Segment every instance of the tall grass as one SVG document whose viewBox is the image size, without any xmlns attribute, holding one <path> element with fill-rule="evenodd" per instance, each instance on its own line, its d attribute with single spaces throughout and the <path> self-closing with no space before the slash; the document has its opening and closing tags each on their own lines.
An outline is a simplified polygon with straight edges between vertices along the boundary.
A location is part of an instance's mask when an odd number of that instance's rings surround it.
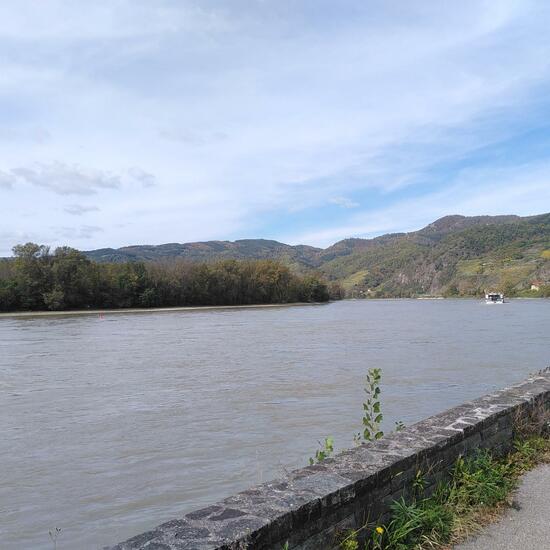
<svg viewBox="0 0 550 550">
<path fill-rule="evenodd" d="M 414 550 L 442 548 L 455 543 L 495 518 L 500 510 L 507 504 L 511 493 L 516 486 L 521 474 L 542 462 L 550 462 L 550 439 L 536 435 L 531 436 L 514 442 L 514 450 L 504 458 L 495 458 L 487 450 L 481 450 L 471 457 L 460 457 L 450 470 L 448 480 L 439 484 L 431 496 L 426 496 L 420 473 L 415 478 L 414 497 L 408 503 L 402 498 L 391 505 L 391 519 L 384 525 L 366 525 L 361 529 L 347 533 L 340 546 L 344 550 Z M 364 543 L 359 542 L 360 536 L 368 533 Z"/>
</svg>

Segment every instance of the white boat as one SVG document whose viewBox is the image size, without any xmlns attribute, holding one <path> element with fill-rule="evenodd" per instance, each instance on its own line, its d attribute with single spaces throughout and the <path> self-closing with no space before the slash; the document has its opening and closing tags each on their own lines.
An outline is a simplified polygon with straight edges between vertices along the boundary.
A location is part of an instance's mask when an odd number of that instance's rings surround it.
<svg viewBox="0 0 550 550">
<path fill-rule="evenodd" d="M 489 293 L 485 294 L 485 300 L 486 304 L 503 304 L 504 302 L 504 295 L 501 293 Z"/>
</svg>

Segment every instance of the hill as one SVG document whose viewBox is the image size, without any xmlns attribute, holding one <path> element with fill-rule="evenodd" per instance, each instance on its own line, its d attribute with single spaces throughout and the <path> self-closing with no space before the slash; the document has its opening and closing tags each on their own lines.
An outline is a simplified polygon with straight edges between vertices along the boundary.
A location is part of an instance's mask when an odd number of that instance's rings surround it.
<svg viewBox="0 0 550 550">
<path fill-rule="evenodd" d="M 228 259 L 278 259 L 300 273 L 315 271 L 331 281 L 339 281 L 350 296 L 412 296 L 426 294 L 467 295 L 479 294 L 488 288 L 499 288 L 509 295 L 528 291 L 532 281 L 550 282 L 550 214 L 529 217 L 509 216 L 483 216 L 467 217 L 458 215 L 446 216 L 417 231 L 406 233 L 389 234 L 371 239 L 345 239 L 325 249 L 302 245 L 293 246 L 270 240 L 256 239 L 229 241 L 214 241 L 180 244 L 174 243 L 155 246 L 131 246 L 118 249 L 102 249 L 85 252 L 90 259 L 102 262 L 152 261 L 182 258 L 192 261 Z"/>
<path fill-rule="evenodd" d="M 304 245 L 292 246 L 272 240 L 258 239 L 246 239 L 234 241 L 210 241 L 179 244 L 173 243 L 158 245 L 141 245 L 129 246 L 116 249 L 108 248 L 84 252 L 93 261 L 118 263 L 132 261 L 156 261 L 177 258 L 186 259 L 192 261 L 201 261 L 231 259 L 276 259 L 294 268 L 298 271 L 316 266 L 314 259 L 322 249 Z"/>
<path fill-rule="evenodd" d="M 354 242 L 347 249 L 346 254 L 338 254 L 322 265 L 322 272 L 330 279 L 338 279 L 351 295 L 397 296 L 432 295 L 475 295 L 483 293 L 485 289 L 499 289 L 510 295 L 528 290 L 533 280 L 550 281 L 550 263 L 548 259 L 550 244 L 550 214 L 525 218 L 513 217 L 484 217 L 467 218 L 460 216 L 449 216 L 436 221 L 419 231 L 373 239 L 367 242 Z M 322 253 L 331 255 L 330 247 Z M 342 243 L 336 243 L 336 247 L 342 250 Z"/>
</svg>

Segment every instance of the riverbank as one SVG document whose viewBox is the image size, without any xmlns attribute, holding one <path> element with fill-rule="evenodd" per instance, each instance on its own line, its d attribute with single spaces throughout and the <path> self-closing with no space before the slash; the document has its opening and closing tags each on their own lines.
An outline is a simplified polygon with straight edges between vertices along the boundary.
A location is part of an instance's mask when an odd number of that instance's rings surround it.
<svg viewBox="0 0 550 550">
<path fill-rule="evenodd" d="M 335 302 L 332 300 L 327 302 L 301 302 L 266 304 L 221 305 L 209 306 L 184 306 L 149 308 L 131 308 L 109 309 L 87 309 L 56 311 L 28 311 L 0 312 L 0 318 L 56 317 L 63 316 L 97 315 L 116 314 L 145 313 L 152 313 L 219 310 L 250 309 L 281 308 L 303 306 L 316 306 L 329 304 Z M 447 297 L 375 298 L 347 298 L 346 301 L 390 301 L 423 300 L 427 301 L 438 300 L 461 300 L 478 301 L 483 302 L 483 299 L 475 296 L 464 296 L 460 297 Z M 517 297 L 506 299 L 507 302 L 511 300 L 539 300 L 545 298 Z"/>
<path fill-rule="evenodd" d="M 470 401 L 378 439 L 342 452 L 320 463 L 285 473 L 277 478 L 175 519 L 109 548 L 113 550 L 143 550 L 155 546 L 169 550 L 188 546 L 214 550 L 247 547 L 272 550 L 321 548 L 345 550 L 418 548 L 441 547 L 474 530 L 478 521 L 477 512 L 504 502 L 514 485 L 514 480 L 534 463 L 545 442 L 539 437 L 517 441 L 524 427 L 540 426 L 550 405 L 550 370 L 546 369 L 513 386 Z"/>
<path fill-rule="evenodd" d="M 192 311 L 224 310 L 247 309 L 281 308 L 301 306 L 316 306 L 326 304 L 330 302 L 295 302 L 291 303 L 265 304 L 230 305 L 221 306 L 186 306 L 172 307 L 150 308 L 132 308 L 110 309 L 94 309 L 78 310 L 56 311 L 38 311 L 8 312 L 0 313 L 0 318 L 54 317 L 65 316 L 92 315 L 122 314 L 141 313 L 162 313 Z"/>
</svg>

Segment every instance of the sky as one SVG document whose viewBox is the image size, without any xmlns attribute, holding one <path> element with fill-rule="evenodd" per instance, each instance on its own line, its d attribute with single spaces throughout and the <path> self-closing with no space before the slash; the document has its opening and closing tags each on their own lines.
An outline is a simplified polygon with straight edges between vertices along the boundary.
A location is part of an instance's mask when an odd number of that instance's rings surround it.
<svg viewBox="0 0 550 550">
<path fill-rule="evenodd" d="M 0 256 L 9 255 L 14 244 L 31 241 L 54 246 L 69 245 L 83 250 L 139 244 L 265 238 L 324 247 L 342 239 L 418 229 L 444 215 L 514 214 L 531 215 L 550 211 L 550 3 L 544 0 L 463 1 L 459 2 L 371 0 L 94 0 L 20 0 L 0 3 Z"/>
</svg>

